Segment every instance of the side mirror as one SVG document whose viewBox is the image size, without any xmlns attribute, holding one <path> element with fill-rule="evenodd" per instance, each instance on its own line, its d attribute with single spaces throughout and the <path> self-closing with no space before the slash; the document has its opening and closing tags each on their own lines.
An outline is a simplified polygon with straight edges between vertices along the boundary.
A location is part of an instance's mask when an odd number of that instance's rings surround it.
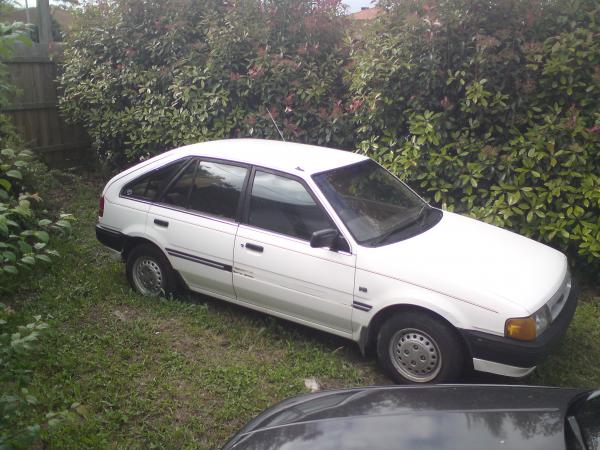
<svg viewBox="0 0 600 450">
<path fill-rule="evenodd" d="M 332 250 L 337 250 L 337 245 L 339 234 L 338 230 L 332 229 L 324 229 L 313 232 L 311 236 L 310 243 L 311 247 L 316 248 L 322 248 L 326 247 Z"/>
</svg>

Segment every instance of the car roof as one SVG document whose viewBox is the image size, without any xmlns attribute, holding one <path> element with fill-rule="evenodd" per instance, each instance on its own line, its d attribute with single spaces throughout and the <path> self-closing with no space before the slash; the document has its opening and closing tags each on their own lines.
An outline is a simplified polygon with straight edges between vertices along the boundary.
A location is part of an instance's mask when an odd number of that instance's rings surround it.
<svg viewBox="0 0 600 450">
<path fill-rule="evenodd" d="M 352 164 L 368 159 L 367 157 L 352 152 L 311 145 L 279 141 L 256 139 L 229 139 L 199 143 L 185 146 L 172 151 L 183 156 L 195 155 L 230 160 L 269 168 L 289 173 L 303 172 L 309 175 Z"/>
</svg>

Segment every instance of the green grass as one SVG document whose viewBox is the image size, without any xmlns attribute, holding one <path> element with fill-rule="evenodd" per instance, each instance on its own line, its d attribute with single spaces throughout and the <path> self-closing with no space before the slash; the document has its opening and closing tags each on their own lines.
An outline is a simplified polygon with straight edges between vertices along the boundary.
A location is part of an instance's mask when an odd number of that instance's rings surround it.
<svg viewBox="0 0 600 450">
<path fill-rule="evenodd" d="M 192 293 L 176 300 L 143 298 L 133 293 L 126 282 L 123 265 L 111 259 L 108 251 L 96 242 L 93 229 L 99 184 L 81 183 L 70 188 L 65 197 L 65 208 L 79 218 L 73 238 L 57 245 L 63 256 L 50 267 L 27 275 L 16 294 L 0 301 L 10 304 L 24 319 L 40 313 L 51 326 L 35 353 L 26 363 L 32 374 L 31 391 L 40 401 L 29 413 L 32 421 L 43 423 L 47 411 L 72 410 L 72 417 L 51 428 L 43 427 L 41 445 L 49 449 L 94 448 L 219 448 L 241 426 L 265 408 L 291 395 L 305 392 L 304 378 L 316 377 L 324 388 L 390 383 L 371 358 L 363 359 L 351 342 Z M 588 293 L 580 305 L 568 334 L 553 356 L 524 382 L 535 384 L 562 385 L 589 387 L 600 385 L 600 299 Z M 470 376 L 469 381 L 499 381 L 495 377 Z"/>
</svg>

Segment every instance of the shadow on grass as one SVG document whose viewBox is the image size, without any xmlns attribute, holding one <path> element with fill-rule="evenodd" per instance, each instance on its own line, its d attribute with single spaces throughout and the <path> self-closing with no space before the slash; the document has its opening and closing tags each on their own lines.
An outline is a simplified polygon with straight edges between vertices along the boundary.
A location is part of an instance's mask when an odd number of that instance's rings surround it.
<svg viewBox="0 0 600 450">
<path fill-rule="evenodd" d="M 238 317 L 253 323 L 258 323 L 268 328 L 275 338 L 285 339 L 291 336 L 295 339 L 317 343 L 323 347 L 326 352 L 343 352 L 344 357 L 350 364 L 369 365 L 376 365 L 376 356 L 372 354 L 362 355 L 357 344 L 353 341 L 288 320 L 268 315 L 242 306 L 217 299 L 203 294 L 187 291 L 173 300 L 196 305 L 207 305 L 211 309 L 223 315 L 229 315 Z M 466 368 L 457 383 L 474 384 L 527 384 L 529 377 L 518 379 L 498 375 L 479 372 Z M 393 384 L 392 380 L 384 373 L 382 369 L 376 366 L 377 376 L 377 384 Z"/>
</svg>

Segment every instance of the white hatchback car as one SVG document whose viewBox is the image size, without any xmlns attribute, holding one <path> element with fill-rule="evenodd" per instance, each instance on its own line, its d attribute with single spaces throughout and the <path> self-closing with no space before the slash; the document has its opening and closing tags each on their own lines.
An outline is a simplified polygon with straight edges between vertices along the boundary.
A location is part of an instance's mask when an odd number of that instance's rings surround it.
<svg viewBox="0 0 600 450">
<path fill-rule="evenodd" d="M 175 291 L 180 286 L 351 339 L 365 352 L 375 349 L 379 362 L 396 382 L 446 382 L 457 378 L 463 367 L 470 366 L 480 371 L 516 377 L 528 375 L 564 334 L 576 308 L 577 294 L 571 282 L 566 256 L 556 250 L 506 230 L 429 206 L 422 198 L 371 159 L 355 153 L 305 145 L 263 140 L 240 139 L 201 143 L 172 150 L 130 168 L 111 179 L 102 193 L 96 234 L 100 242 L 121 253 L 131 285 L 142 294 L 154 296 Z"/>
</svg>

